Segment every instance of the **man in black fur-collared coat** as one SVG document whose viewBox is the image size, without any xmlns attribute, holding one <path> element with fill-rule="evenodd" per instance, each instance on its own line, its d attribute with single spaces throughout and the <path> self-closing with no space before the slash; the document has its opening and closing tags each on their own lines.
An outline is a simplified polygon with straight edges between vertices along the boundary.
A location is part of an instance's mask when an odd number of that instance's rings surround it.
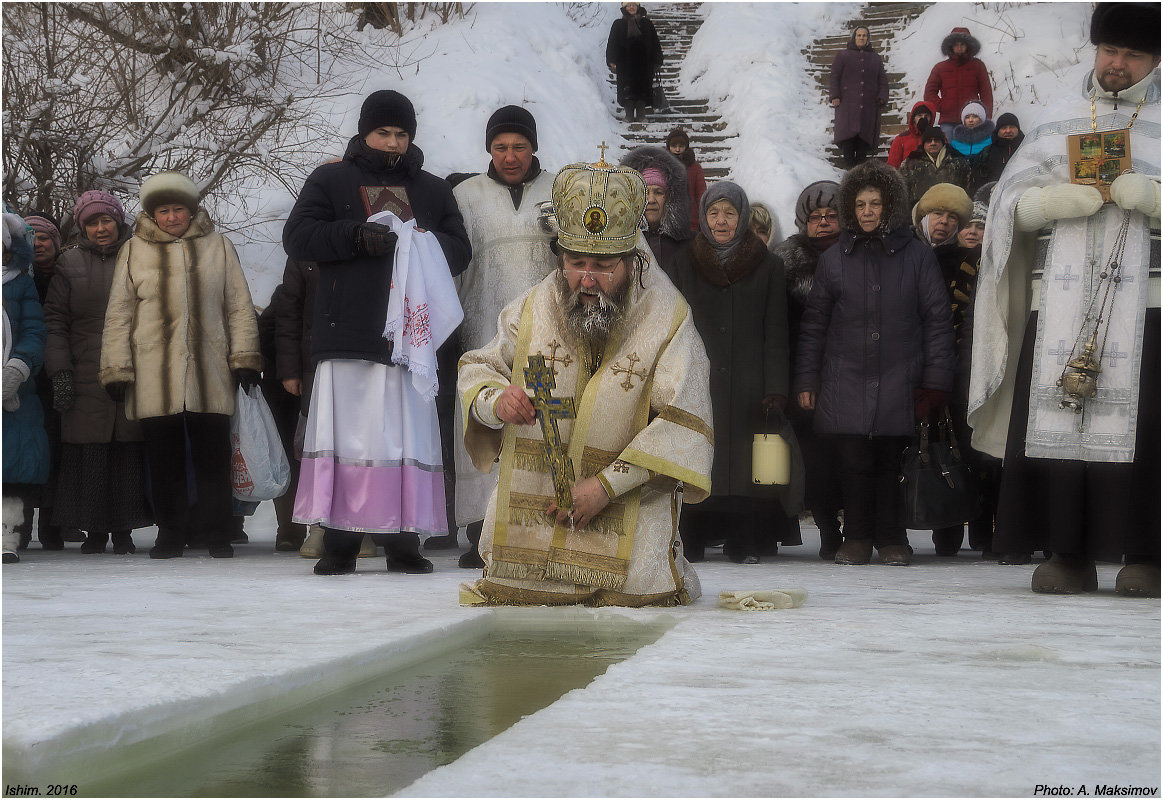
<svg viewBox="0 0 1163 800">
<path fill-rule="evenodd" d="M 648 227 L 644 235 L 658 263 L 667 271 L 671 269 L 673 261 L 685 242 L 694 235 L 690 227 L 690 203 L 686 168 L 678 158 L 662 147 L 644 146 L 632 150 L 623 157 L 620 163 L 641 173 L 647 186 L 647 204 L 644 214 Z"/>
</svg>

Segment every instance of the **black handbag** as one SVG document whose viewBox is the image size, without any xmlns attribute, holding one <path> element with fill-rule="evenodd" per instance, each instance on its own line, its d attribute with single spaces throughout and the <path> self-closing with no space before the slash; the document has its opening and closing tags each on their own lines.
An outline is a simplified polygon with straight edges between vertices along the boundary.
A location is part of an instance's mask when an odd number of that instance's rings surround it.
<svg viewBox="0 0 1163 800">
<path fill-rule="evenodd" d="M 900 478 L 901 506 L 904 527 L 918 530 L 931 530 L 959 525 L 980 517 L 982 506 L 981 490 L 976 476 L 961 458 L 948 409 L 944 409 L 939 420 L 937 438 L 930 442 L 928 420 L 921 421 L 916 442 L 909 445 L 903 452 Z"/>
<path fill-rule="evenodd" d="M 663 112 L 669 110 L 670 106 L 665 90 L 659 78 L 656 78 L 653 88 L 652 106 L 655 112 Z"/>
</svg>

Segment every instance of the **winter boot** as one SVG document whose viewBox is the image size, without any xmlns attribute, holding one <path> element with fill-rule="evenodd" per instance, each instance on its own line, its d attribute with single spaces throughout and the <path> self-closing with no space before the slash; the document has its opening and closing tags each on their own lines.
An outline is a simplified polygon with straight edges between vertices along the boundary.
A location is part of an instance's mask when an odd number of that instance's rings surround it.
<svg viewBox="0 0 1163 800">
<path fill-rule="evenodd" d="M 231 516 L 229 525 L 230 537 L 229 542 L 232 544 L 243 544 L 248 543 L 249 539 L 244 530 L 245 517 L 241 516 Z"/>
<path fill-rule="evenodd" d="M 1064 594 L 1073 594 L 1097 591 L 1098 586 L 1097 571 L 1094 561 L 1081 556 L 1055 553 L 1048 561 L 1038 566 L 1031 579 L 1031 590 L 1037 593 Z"/>
<path fill-rule="evenodd" d="M 907 545 L 899 545 L 886 545 L 877 548 L 880 559 L 883 564 L 893 566 L 908 566 L 911 562 L 911 548 Z"/>
<path fill-rule="evenodd" d="M 114 554 L 132 554 L 136 552 L 136 546 L 133 544 L 131 531 L 126 530 L 112 532 L 111 536 Z"/>
<path fill-rule="evenodd" d="M 1028 553 L 1004 553 L 997 557 L 999 565 L 1026 565 L 1032 563 L 1032 554 Z"/>
<path fill-rule="evenodd" d="M 1115 588 L 1116 593 L 1122 595 L 1155 598 L 1160 597 L 1160 564 L 1156 563 L 1128 563 L 1119 572 L 1116 577 Z"/>
<path fill-rule="evenodd" d="M 323 556 L 313 569 L 316 575 L 334 575 L 353 574 L 356 570 L 357 555 L 363 540 L 366 536 L 357 533 L 321 528 L 321 543 L 324 551 Z"/>
<path fill-rule="evenodd" d="M 307 533 L 306 526 L 300 523 L 293 522 L 294 491 L 289 491 L 272 501 L 275 511 L 278 525 L 275 542 L 275 551 L 280 552 L 290 552 L 299 550 L 305 540 Z"/>
<path fill-rule="evenodd" d="M 86 532 L 76 528 L 60 528 L 57 526 L 50 526 L 59 528 L 61 538 L 65 542 L 83 542 L 87 540 Z"/>
<path fill-rule="evenodd" d="M 308 535 L 299 549 L 300 556 L 304 558 L 320 558 L 324 553 L 324 531 L 322 527 L 318 525 L 311 525 L 308 531 Z"/>
<path fill-rule="evenodd" d="M 855 539 L 849 538 L 844 540 L 836 552 L 835 563 L 841 565 L 866 565 L 870 563 L 873 550 L 873 544 L 871 539 Z"/>
<path fill-rule="evenodd" d="M 20 560 L 17 550 L 20 539 L 20 534 L 18 528 L 23 517 L 23 503 L 19 498 L 9 497 L 3 499 L 2 508 L 2 518 L 0 522 L 2 533 L 2 563 L 16 563 Z"/>
<path fill-rule="evenodd" d="M 82 544 L 80 549 L 83 554 L 102 554 L 106 552 L 107 545 L 109 537 L 108 533 L 102 532 L 89 532 L 85 542 Z"/>
<path fill-rule="evenodd" d="M 471 569 L 479 569 L 485 566 L 484 562 L 479 553 L 479 543 L 483 530 L 483 520 L 475 522 L 469 524 L 466 529 L 466 534 L 470 544 L 470 549 L 459 558 L 458 565 L 460 568 Z"/>
<path fill-rule="evenodd" d="M 150 559 L 166 559 L 178 557 L 182 557 L 185 546 L 184 542 L 185 536 L 181 531 L 165 528 L 160 528 L 154 545 L 149 552 Z"/>
<path fill-rule="evenodd" d="M 833 561 L 842 543 L 842 537 L 839 523 L 833 519 L 821 521 L 817 520 L 817 525 L 819 529 L 821 542 L 819 556 L 822 560 Z"/>
<path fill-rule="evenodd" d="M 419 554 L 419 535 L 412 533 L 398 533 L 385 536 L 384 545 L 387 552 L 387 568 L 389 572 L 398 572 L 408 574 L 425 574 L 433 572 L 433 563 Z"/>
<path fill-rule="evenodd" d="M 452 549 L 458 547 L 458 541 L 457 532 L 452 532 L 444 535 L 431 537 L 426 540 L 423 545 L 425 550 L 431 550 Z"/>
<path fill-rule="evenodd" d="M 961 548 L 964 538 L 964 525 L 960 525 L 934 530 L 932 534 L 936 555 L 940 557 L 953 557 L 957 555 Z"/>
<path fill-rule="evenodd" d="M 375 557 L 377 553 L 377 545 L 375 540 L 370 534 L 364 534 L 361 541 L 361 545 L 357 555 L 358 558 L 366 558 Z"/>
</svg>

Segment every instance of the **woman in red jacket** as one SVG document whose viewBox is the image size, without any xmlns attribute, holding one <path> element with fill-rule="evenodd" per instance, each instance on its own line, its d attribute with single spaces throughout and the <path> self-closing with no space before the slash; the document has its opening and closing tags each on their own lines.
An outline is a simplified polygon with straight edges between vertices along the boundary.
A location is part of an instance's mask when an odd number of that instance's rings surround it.
<svg viewBox="0 0 1163 800">
<path fill-rule="evenodd" d="M 940 115 L 938 121 L 948 138 L 952 136 L 952 129 L 960 123 L 960 113 L 965 104 L 972 100 L 980 100 L 985 107 L 988 119 L 993 117 L 993 97 L 990 76 L 983 62 L 976 57 L 980 49 L 980 42 L 963 27 L 956 27 L 942 40 L 941 51 L 947 58 L 935 65 L 926 84 L 924 100 L 936 108 Z"/>
</svg>

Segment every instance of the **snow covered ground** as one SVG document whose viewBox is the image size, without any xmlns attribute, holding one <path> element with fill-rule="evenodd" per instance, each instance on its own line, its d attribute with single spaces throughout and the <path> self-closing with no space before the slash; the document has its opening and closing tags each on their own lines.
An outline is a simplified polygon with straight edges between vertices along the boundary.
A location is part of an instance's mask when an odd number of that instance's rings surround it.
<svg viewBox="0 0 1163 800">
<path fill-rule="evenodd" d="M 805 525 L 805 543 L 753 567 L 730 564 L 717 550 L 698 569 L 706 595 L 692 606 L 673 609 L 483 609 L 458 607 L 457 585 L 474 574 L 455 567 L 455 552 L 437 551 L 432 576 L 387 575 L 382 558 L 361 560 L 356 576 L 324 578 L 311 575 L 311 560 L 274 552 L 271 507 L 266 503 L 247 526 L 251 539 L 230 562 L 197 555 L 159 563 L 144 556 L 152 533 L 138 532 L 138 555 L 82 556 L 77 549 L 43 554 L 34 543 L 20 564 L 3 568 L 3 761 L 5 784 L 77 783 L 83 796 L 86 781 L 167 749 L 193 744 L 223 715 L 236 726 L 468 641 L 494 616 L 558 623 L 565 634 L 584 619 L 672 622 L 671 630 L 595 680 L 401 791 L 410 796 L 1031 796 L 1038 784 L 1160 786 L 1160 602 L 1113 595 L 1114 565 L 1100 565 L 1101 592 L 1078 597 L 1037 596 L 1028 590 L 1031 567 L 1002 567 L 965 554 L 938 560 L 925 533 L 911 535 L 918 557 L 913 567 L 841 567 L 818 560 L 816 530 Z M 806 588 L 808 600 L 797 610 L 737 613 L 715 607 L 721 590 L 791 587 Z"/>
</svg>

